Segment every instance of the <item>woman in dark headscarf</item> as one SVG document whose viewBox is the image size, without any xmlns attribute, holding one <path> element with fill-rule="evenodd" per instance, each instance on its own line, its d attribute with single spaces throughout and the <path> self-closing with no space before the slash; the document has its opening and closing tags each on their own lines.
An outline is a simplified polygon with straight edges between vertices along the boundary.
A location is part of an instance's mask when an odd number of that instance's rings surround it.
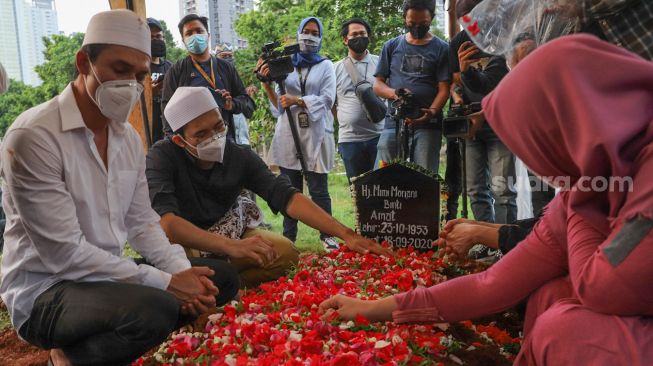
<svg viewBox="0 0 653 366">
<path fill-rule="evenodd" d="M 289 107 L 298 131 L 302 151 L 307 167 L 306 178 L 310 195 L 314 202 L 327 212 L 331 214 L 331 201 L 328 189 L 328 173 L 334 166 L 335 148 L 332 109 L 336 95 L 335 74 L 332 62 L 319 54 L 322 45 L 323 25 L 317 17 L 309 17 L 301 21 L 297 34 L 297 40 L 301 51 L 291 57 L 296 70 L 285 79 L 286 94 L 280 95 L 280 90 L 274 90 L 269 83 L 262 83 L 270 102 L 270 111 L 278 118 L 269 156 L 271 164 L 279 166 L 282 174 L 287 175 L 295 187 L 302 190 L 303 184 L 300 162 L 297 158 L 295 145 L 293 140 L 287 115 L 285 111 Z M 297 234 L 297 220 L 285 216 L 284 221 L 284 236 L 295 242 Z M 320 236 L 326 250 L 337 249 L 336 240 L 321 232 Z M 262 68 L 263 73 L 267 68 Z"/>
</svg>

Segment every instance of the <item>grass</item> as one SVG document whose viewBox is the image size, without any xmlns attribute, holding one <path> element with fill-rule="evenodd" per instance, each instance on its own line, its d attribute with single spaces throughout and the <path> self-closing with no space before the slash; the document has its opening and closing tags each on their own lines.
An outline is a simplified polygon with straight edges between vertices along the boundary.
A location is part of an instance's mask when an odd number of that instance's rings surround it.
<svg viewBox="0 0 653 366">
<path fill-rule="evenodd" d="M 340 172 L 332 172 L 328 179 L 330 196 L 332 201 L 332 214 L 338 221 L 347 226 L 353 228 L 355 224 L 354 208 L 346 175 Z M 310 251 L 317 252 L 323 250 L 319 239 L 319 232 L 307 226 L 300 222 L 298 225 L 298 233 L 296 241 L 296 246 L 302 251 Z M 283 215 L 280 214 L 274 215 L 265 201 L 258 197 L 256 202 L 261 208 L 264 213 L 266 222 L 272 225 L 272 231 L 282 233 L 283 231 Z M 307 189 L 305 184 L 305 194 L 308 194 Z"/>
</svg>

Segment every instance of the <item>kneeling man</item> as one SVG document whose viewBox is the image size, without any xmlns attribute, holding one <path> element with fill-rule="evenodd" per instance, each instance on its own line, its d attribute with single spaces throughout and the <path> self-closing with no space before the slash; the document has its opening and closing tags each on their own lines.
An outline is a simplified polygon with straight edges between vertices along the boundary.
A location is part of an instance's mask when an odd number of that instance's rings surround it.
<svg viewBox="0 0 653 366">
<path fill-rule="evenodd" d="M 90 20 L 82 47 L 76 54 L 75 62 L 79 75 L 60 95 L 21 114 L 6 133 L 1 150 L 3 203 L 7 218 L 1 275 L 0 294 L 10 313 L 13 325 L 23 339 L 44 349 L 53 349 L 50 362 L 59 365 L 126 365 L 164 340 L 172 330 L 219 303 L 225 303 L 236 296 L 239 285 L 237 272 L 227 262 L 207 259 L 189 262 L 180 246 L 170 244 L 160 226 L 159 217 L 152 209 L 148 199 L 143 146 L 137 132 L 125 121 L 143 89 L 142 83 L 150 67 L 150 31 L 146 22 L 130 10 L 114 10 L 97 14 Z M 145 258 L 139 262 L 120 256 L 127 242 Z"/>
<path fill-rule="evenodd" d="M 249 148 L 238 145 L 227 138 L 226 126 L 211 93 L 204 87 L 179 87 L 164 110 L 165 117 L 174 133 L 169 140 L 158 141 L 148 153 L 146 173 L 153 207 L 162 217 L 161 224 L 171 242 L 181 244 L 192 252 L 199 251 L 206 256 L 226 256 L 241 274 L 241 285 L 251 288 L 263 282 L 276 279 L 297 263 L 299 254 L 291 241 L 281 235 L 256 228 L 261 219 L 261 212 L 253 201 L 241 194 L 244 188 L 254 192 L 268 202 L 272 210 L 297 219 L 314 228 L 340 238 L 351 248 L 360 252 L 371 251 L 381 255 L 389 253 L 377 243 L 363 237 L 341 224 L 293 187 L 285 175 L 275 176 L 258 155 Z"/>
</svg>

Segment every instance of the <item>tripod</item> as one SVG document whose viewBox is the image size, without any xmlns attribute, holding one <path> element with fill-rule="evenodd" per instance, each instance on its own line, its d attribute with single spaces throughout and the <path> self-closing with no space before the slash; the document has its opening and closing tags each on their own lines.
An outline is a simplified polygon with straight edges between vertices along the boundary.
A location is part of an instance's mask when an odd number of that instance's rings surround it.
<svg viewBox="0 0 653 366">
<path fill-rule="evenodd" d="M 405 119 L 396 117 L 394 117 L 396 125 L 395 127 L 397 147 L 398 158 L 404 161 L 411 161 L 413 150 L 413 144 L 410 143 L 411 135 L 414 135 L 414 131 L 413 128 L 405 123 Z"/>
<path fill-rule="evenodd" d="M 296 150 L 296 156 L 300 163 L 302 175 L 306 175 L 307 171 L 308 171 L 302 150 L 301 143 L 299 137 L 298 130 L 291 112 L 290 108 L 285 108 L 293 139 Z M 282 95 L 286 94 L 285 83 L 285 76 L 283 80 L 275 80 L 279 86 L 280 92 L 281 96 Z"/>
<path fill-rule="evenodd" d="M 463 206 L 461 212 L 462 218 L 468 219 L 468 206 L 467 187 L 467 183 L 466 176 L 467 178 L 466 167 L 466 138 L 456 138 L 456 142 L 459 144 L 461 155 L 462 192 L 462 204 Z"/>
</svg>

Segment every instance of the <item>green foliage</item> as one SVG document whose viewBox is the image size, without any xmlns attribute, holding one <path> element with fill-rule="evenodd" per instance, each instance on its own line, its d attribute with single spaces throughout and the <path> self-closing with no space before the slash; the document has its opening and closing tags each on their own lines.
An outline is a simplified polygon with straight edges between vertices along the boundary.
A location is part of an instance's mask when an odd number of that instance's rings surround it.
<svg viewBox="0 0 653 366">
<path fill-rule="evenodd" d="M 183 48 L 178 47 L 173 37 L 172 32 L 168 27 L 165 21 L 160 20 L 160 24 L 161 24 L 167 51 L 166 59 L 174 63 L 183 58 L 187 56 L 187 51 Z M 177 31 L 176 27 L 173 31 Z"/>
<path fill-rule="evenodd" d="M 35 67 L 35 71 L 43 82 L 42 88 L 49 98 L 56 96 L 74 79 L 76 71 L 75 60 L 75 56 L 77 52 L 81 47 L 84 36 L 84 33 L 76 33 L 70 36 L 60 35 L 53 35 L 49 38 L 44 36 L 43 41 L 45 48 L 44 54 L 45 58 L 45 63 Z"/>
<path fill-rule="evenodd" d="M 9 127 L 21 113 L 56 96 L 74 79 L 76 71 L 75 60 L 75 55 L 80 48 L 84 37 L 84 33 L 76 33 L 70 36 L 58 35 L 42 38 L 46 47 L 44 53 L 46 63 L 36 66 L 35 70 L 43 82 L 39 87 L 33 87 L 12 79 L 7 93 L 0 96 L 0 135 L 3 136 Z"/>
<path fill-rule="evenodd" d="M 50 99 L 50 95 L 46 90 L 43 85 L 39 87 L 33 87 L 25 84 L 19 81 L 10 80 L 8 91 L 4 94 L 0 96 L 0 136 L 4 136 L 5 132 L 18 116 L 29 108 L 44 102 Z"/>
</svg>

